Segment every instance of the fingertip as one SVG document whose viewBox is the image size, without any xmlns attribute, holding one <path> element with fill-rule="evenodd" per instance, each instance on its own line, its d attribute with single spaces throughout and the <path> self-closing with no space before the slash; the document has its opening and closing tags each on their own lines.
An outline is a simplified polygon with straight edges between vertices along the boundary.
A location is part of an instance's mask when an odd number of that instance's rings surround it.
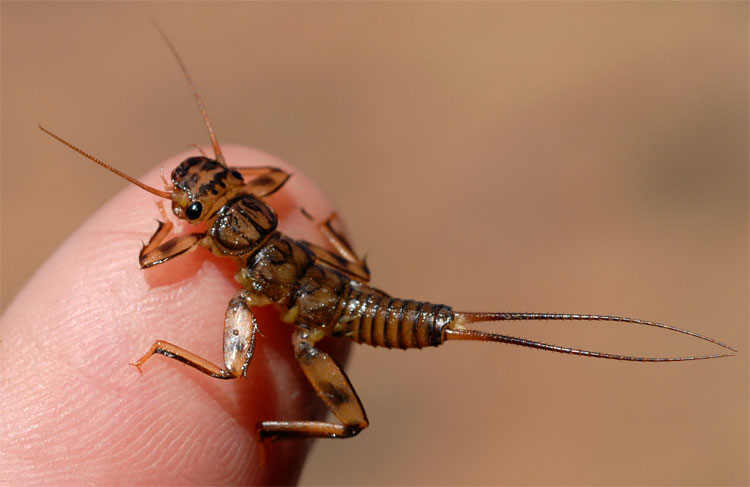
<svg viewBox="0 0 750 487">
<path fill-rule="evenodd" d="M 32 426 L 45 437 L 59 437 L 58 447 L 70 453 L 62 463 L 46 442 L 6 443 L 5 447 L 34 452 L 36 471 L 68 471 L 81 481 L 104 482 L 125 477 L 134 482 L 159 483 L 167 480 L 163 472 L 181 464 L 180 476 L 169 481 L 291 483 L 296 480 L 310 442 L 276 442 L 268 447 L 268 459 L 262 471 L 257 470 L 257 423 L 270 419 L 305 419 L 324 410 L 294 361 L 290 341 L 291 326 L 282 323 L 272 307 L 257 310 L 262 333 L 246 380 L 218 381 L 164 357 L 153 357 L 139 375 L 126 365 L 144 353 L 156 339 L 167 339 L 216 363 L 222 364 L 221 340 L 226 304 L 239 287 L 233 279 L 234 264 L 202 249 L 150 269 L 140 270 L 138 260 L 139 245 L 155 231 L 152 219 L 160 217 L 152 195 L 131 185 L 108 202 L 63 244 L 19 295 L 3 317 L 3 342 L 18 345 L 3 355 L 8 372 L 4 397 L 20 397 L 8 407 L 26 414 L 10 415 L 21 429 Z M 301 205 L 322 221 L 334 208 L 328 198 L 305 174 L 275 157 L 248 147 L 223 145 L 224 155 L 231 166 L 277 166 L 294 174 L 282 189 L 267 200 L 279 214 L 282 233 L 325 245 L 312 222 L 300 212 Z M 184 158 L 198 151 L 189 151 L 168 159 L 140 179 L 159 188 L 161 165 L 169 172 Z M 45 391 L 42 396 L 32 396 L 27 389 L 31 383 Z M 39 367 L 23 370 L 17 366 L 23 361 L 39 363 Z M 224 474 L 215 472 L 215 465 L 224 463 Z M 338 347 L 338 357 L 345 356 L 345 347 Z"/>
</svg>

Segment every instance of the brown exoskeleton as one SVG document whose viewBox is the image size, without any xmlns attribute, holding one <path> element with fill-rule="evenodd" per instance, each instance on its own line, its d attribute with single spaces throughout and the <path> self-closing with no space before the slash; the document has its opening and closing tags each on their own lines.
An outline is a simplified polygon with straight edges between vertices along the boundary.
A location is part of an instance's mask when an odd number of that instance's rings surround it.
<svg viewBox="0 0 750 487">
<path fill-rule="evenodd" d="M 222 257 L 232 259 L 237 266 L 236 280 L 243 286 L 230 301 L 225 318 L 223 366 L 214 364 L 194 353 L 168 342 L 157 340 L 145 354 L 133 364 L 139 368 L 155 353 L 178 360 L 215 378 L 234 379 L 245 376 L 252 357 L 258 328 L 252 307 L 274 305 L 285 322 L 295 326 L 292 342 L 296 359 L 318 395 L 341 424 L 319 421 L 263 421 L 259 426 L 261 436 L 276 438 L 313 437 L 351 437 L 369 425 L 364 409 L 345 373 L 330 356 L 316 348 L 316 343 L 326 336 L 340 337 L 375 346 L 406 349 L 441 345 L 448 340 L 467 340 L 509 343 L 537 349 L 601 358 L 645 362 L 681 361 L 724 357 L 732 354 L 679 357 L 641 357 L 618 355 L 564 347 L 466 328 L 470 323 L 506 320 L 589 320 L 626 322 L 662 328 L 700 338 L 734 351 L 731 347 L 705 336 L 668 325 L 624 317 L 570 314 L 457 312 L 448 306 L 394 298 L 368 285 L 370 274 L 363 260 L 358 258 L 347 241 L 331 225 L 332 215 L 317 227 L 337 251 L 333 253 L 311 243 L 291 238 L 277 231 L 277 217 L 264 198 L 279 190 L 291 175 L 274 167 L 241 168 L 227 166 L 202 102 L 182 62 L 175 52 L 197 101 L 213 147 L 214 157 L 190 157 L 172 171 L 170 187 L 165 191 L 146 186 L 79 149 L 43 128 L 48 134 L 97 163 L 156 195 L 171 201 L 174 215 L 192 224 L 205 223 L 208 230 L 166 240 L 173 226 L 166 218 L 140 252 L 139 261 L 142 268 L 156 266 L 198 247 L 203 247 Z"/>
</svg>

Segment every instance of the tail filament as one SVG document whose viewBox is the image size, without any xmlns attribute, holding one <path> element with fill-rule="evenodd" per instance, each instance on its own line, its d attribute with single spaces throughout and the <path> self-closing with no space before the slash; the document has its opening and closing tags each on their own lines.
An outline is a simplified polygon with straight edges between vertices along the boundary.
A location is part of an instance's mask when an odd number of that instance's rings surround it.
<svg viewBox="0 0 750 487">
<path fill-rule="evenodd" d="M 699 360 L 734 356 L 730 353 L 696 356 L 674 357 L 646 357 L 612 354 L 559 346 L 512 336 L 492 333 L 464 328 L 464 324 L 481 322 L 500 321 L 545 320 L 602 321 L 620 322 L 660 328 L 694 337 L 720 346 L 733 352 L 737 350 L 723 343 L 709 337 L 670 325 L 643 320 L 618 316 L 546 313 L 494 313 L 456 312 L 454 326 L 448 327 L 444 330 L 446 340 L 483 341 L 506 343 L 532 348 L 589 357 L 628 361 L 647 362 L 665 362 Z"/>
</svg>

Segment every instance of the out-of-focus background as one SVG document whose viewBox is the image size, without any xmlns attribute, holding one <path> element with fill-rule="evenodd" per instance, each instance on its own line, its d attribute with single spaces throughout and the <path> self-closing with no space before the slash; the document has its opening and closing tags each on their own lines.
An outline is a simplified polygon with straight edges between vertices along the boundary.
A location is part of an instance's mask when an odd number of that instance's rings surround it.
<svg viewBox="0 0 750 487">
<path fill-rule="evenodd" d="M 444 302 L 462 310 L 543 311 L 620 314 L 664 321 L 721 339 L 741 349 L 736 358 L 696 363 L 646 365 L 576 358 L 494 344 L 450 343 L 442 349 L 404 352 L 357 347 L 347 370 L 368 412 L 372 427 L 350 441 L 318 441 L 301 480 L 305 484 L 748 484 L 748 4 L 743 2 L 663 3 L 358 3 L 282 4 L 2 3 L 2 307 L 6 307 L 18 290 L 67 235 L 126 183 L 85 161 L 38 131 L 38 122 L 135 177 L 189 144 L 208 142 L 202 124 L 176 63 L 150 22 L 155 18 L 172 38 L 196 79 L 222 141 L 251 145 L 283 157 L 314 177 L 336 200 L 359 252 L 366 252 L 376 285 L 398 296 Z M 492 328 L 549 342 L 617 353 L 676 355 L 720 352 L 719 348 L 667 333 L 614 325 L 525 323 Z"/>
</svg>

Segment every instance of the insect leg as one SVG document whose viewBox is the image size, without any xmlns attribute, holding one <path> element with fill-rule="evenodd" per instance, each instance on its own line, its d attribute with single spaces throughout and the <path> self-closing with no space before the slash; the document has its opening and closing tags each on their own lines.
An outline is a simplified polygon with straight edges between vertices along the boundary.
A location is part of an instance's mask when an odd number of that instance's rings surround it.
<svg viewBox="0 0 750 487">
<path fill-rule="evenodd" d="M 338 213 L 332 212 L 325 221 L 316 225 L 319 232 L 328 239 L 328 240 L 340 254 L 350 262 L 359 266 L 369 275 L 369 271 L 365 262 L 364 259 L 360 259 L 355 253 L 351 245 L 345 237 L 334 229 L 331 224 L 332 220 L 339 218 Z"/>
<path fill-rule="evenodd" d="M 143 245 L 140 255 L 142 256 L 160 245 L 170 232 L 173 227 L 173 223 L 168 218 L 161 201 L 157 205 L 164 221 L 157 220 L 158 228 L 150 238 L 147 244 Z"/>
<path fill-rule="evenodd" d="M 361 281 L 366 283 L 370 281 L 371 276 L 365 260 L 358 257 L 353 250 L 351 245 L 345 237 L 332 228 L 331 221 L 338 217 L 338 213 L 332 212 L 324 222 L 320 222 L 315 225 L 317 229 L 331 244 L 336 249 L 337 253 L 332 253 L 325 249 L 309 242 L 305 242 L 321 260 L 335 268 L 343 271 Z M 303 214 L 312 220 L 312 217 L 303 209 Z"/>
<path fill-rule="evenodd" d="M 194 233 L 176 237 L 165 242 L 161 243 L 168 233 L 171 228 L 171 221 L 165 224 L 159 221 L 159 226 L 157 230 L 150 240 L 148 244 L 144 245 L 139 255 L 139 262 L 142 269 L 163 263 L 171 259 L 194 249 L 201 241 L 205 237 L 205 233 Z"/>
<path fill-rule="evenodd" d="M 230 169 L 238 171 L 247 182 L 245 187 L 247 191 L 257 197 L 265 197 L 271 195 L 282 187 L 290 177 L 290 174 L 283 170 L 275 167 L 267 166 L 265 167 L 231 167 Z"/>
<path fill-rule="evenodd" d="M 224 369 L 197 355 L 169 342 L 157 340 L 145 354 L 132 365 L 139 369 L 153 354 L 160 354 L 180 361 L 212 377 L 224 379 L 232 379 L 245 376 L 249 364 L 253 354 L 257 329 L 257 322 L 249 307 L 256 304 L 253 296 L 247 290 L 241 290 L 231 299 L 226 313 L 224 335 Z"/>
<path fill-rule="evenodd" d="M 292 339 L 296 357 L 304 373 L 320 398 L 342 424 L 338 424 L 319 421 L 264 421 L 260 426 L 261 438 L 301 438 L 318 437 L 341 438 L 354 436 L 369 425 L 363 407 L 348 378 L 335 361 L 327 354 L 313 347 L 315 340 L 311 339 L 309 330 L 301 329 L 295 332 Z"/>
<path fill-rule="evenodd" d="M 285 172 L 279 168 L 272 166 L 254 166 L 252 167 L 230 167 L 231 170 L 235 170 L 241 173 L 243 177 L 249 181 L 256 178 L 261 175 L 268 172 Z"/>
</svg>

